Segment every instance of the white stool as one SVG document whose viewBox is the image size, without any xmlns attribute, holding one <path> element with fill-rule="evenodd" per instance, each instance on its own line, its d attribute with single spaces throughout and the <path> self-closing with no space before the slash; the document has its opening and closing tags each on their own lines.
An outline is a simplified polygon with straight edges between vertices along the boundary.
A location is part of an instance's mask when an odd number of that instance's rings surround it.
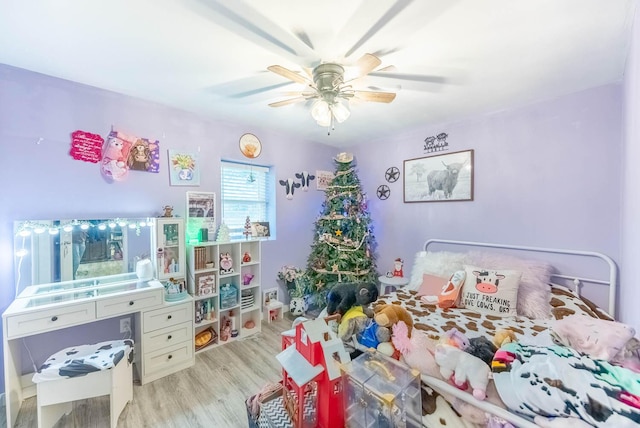
<svg viewBox="0 0 640 428">
<path fill-rule="evenodd" d="M 63 414 L 69 414 L 72 409 L 72 401 L 91 398 L 106 395 L 110 395 L 110 428 L 115 428 L 120 414 L 126 405 L 133 397 L 133 389 L 132 366 L 130 357 L 133 350 L 133 342 L 129 340 L 124 341 L 120 340 L 89 345 L 67 348 L 51 356 L 40 371 L 33 376 L 37 387 L 37 402 L 38 428 L 48 428 L 53 427 Z M 72 369 L 86 367 L 94 363 L 94 370 L 86 374 L 73 377 L 63 377 L 69 370 L 71 362 L 77 363 Z M 115 361 L 117 356 L 121 356 L 120 361 Z"/>
</svg>

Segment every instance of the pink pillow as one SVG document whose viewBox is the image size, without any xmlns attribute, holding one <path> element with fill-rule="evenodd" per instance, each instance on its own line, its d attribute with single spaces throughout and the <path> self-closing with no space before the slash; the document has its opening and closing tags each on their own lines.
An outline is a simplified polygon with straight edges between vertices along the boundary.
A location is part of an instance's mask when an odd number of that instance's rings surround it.
<svg viewBox="0 0 640 428">
<path fill-rule="evenodd" d="M 438 276 L 430 274 L 424 273 L 422 283 L 418 291 L 418 296 L 438 296 L 440 293 L 444 285 L 445 285 L 449 279 Z"/>
</svg>

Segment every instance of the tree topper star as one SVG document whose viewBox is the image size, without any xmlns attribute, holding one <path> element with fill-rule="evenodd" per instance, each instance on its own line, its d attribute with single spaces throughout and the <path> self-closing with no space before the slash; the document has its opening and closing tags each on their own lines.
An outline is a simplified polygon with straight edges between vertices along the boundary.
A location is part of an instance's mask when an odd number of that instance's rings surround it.
<svg viewBox="0 0 640 428">
<path fill-rule="evenodd" d="M 342 230 L 336 230 L 335 233 L 336 236 L 341 236 L 342 234 Z"/>
</svg>

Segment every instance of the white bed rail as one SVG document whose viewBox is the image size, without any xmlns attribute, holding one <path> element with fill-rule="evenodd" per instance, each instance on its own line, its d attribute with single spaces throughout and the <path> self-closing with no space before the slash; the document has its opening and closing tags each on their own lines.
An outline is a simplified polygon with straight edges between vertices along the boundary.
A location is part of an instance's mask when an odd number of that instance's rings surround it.
<svg viewBox="0 0 640 428">
<path fill-rule="evenodd" d="M 590 257 L 597 258 L 603 261 L 608 265 L 609 271 L 609 280 L 605 280 L 568 275 L 554 274 L 554 277 L 573 280 L 575 284 L 579 284 L 575 281 L 597 284 L 608 285 L 608 313 L 616 319 L 617 274 L 617 267 L 614 261 L 608 256 L 599 252 L 550 248 L 522 246 L 503 244 L 466 241 L 462 241 L 438 239 L 428 239 L 424 245 L 424 250 L 428 251 L 429 246 L 439 244 L 464 246 L 469 247 L 492 248 L 520 251 L 559 254 Z M 575 289 L 579 294 L 579 286 Z"/>
</svg>

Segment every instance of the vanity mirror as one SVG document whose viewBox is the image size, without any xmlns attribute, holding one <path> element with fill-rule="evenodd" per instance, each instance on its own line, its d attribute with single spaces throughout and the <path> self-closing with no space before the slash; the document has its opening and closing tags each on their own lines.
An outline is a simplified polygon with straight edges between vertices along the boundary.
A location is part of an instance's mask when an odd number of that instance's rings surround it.
<svg viewBox="0 0 640 428">
<path fill-rule="evenodd" d="M 14 222 L 14 252 L 16 297 L 25 287 L 31 285 L 123 274 L 136 271 L 137 260 L 150 257 L 155 221 L 151 218 L 111 219 L 77 220 L 34 220 Z"/>
</svg>

